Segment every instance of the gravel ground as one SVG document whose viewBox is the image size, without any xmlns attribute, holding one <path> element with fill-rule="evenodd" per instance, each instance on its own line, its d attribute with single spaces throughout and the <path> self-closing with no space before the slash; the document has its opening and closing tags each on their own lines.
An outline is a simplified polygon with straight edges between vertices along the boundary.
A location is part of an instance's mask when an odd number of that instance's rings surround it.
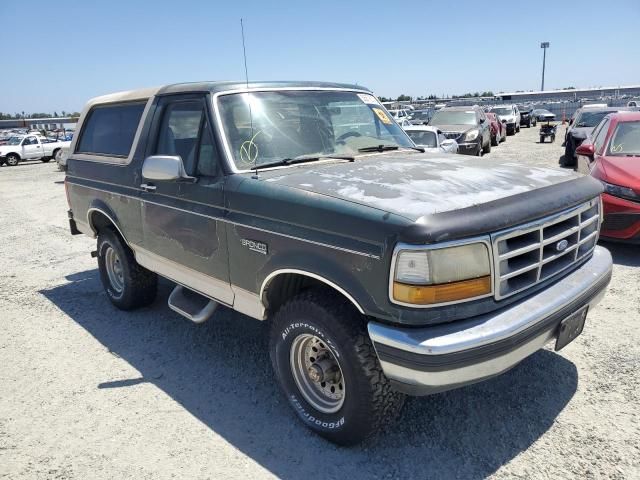
<svg viewBox="0 0 640 480">
<path fill-rule="evenodd" d="M 99 283 L 95 260 L 89 257 L 94 241 L 68 235 L 63 177 L 53 164 L 32 163 L 0 170 L 0 478 L 103 478 L 308 478 L 640 478 L 640 335 L 638 328 L 640 301 L 640 262 L 636 247 L 610 245 L 616 265 L 607 297 L 589 316 L 583 335 L 560 353 L 544 349 L 501 377 L 455 391 L 409 400 L 394 429 L 361 446 L 343 450 L 311 434 L 297 422 L 273 380 L 266 348 L 266 325 L 224 309 L 203 326 L 193 325 L 167 308 L 166 301 L 171 285 L 165 281 L 154 306 L 127 314 L 112 308 Z M 555 166 L 562 151 L 560 143 L 539 145 L 536 129 L 526 129 L 492 151 L 490 156 Z"/>
</svg>

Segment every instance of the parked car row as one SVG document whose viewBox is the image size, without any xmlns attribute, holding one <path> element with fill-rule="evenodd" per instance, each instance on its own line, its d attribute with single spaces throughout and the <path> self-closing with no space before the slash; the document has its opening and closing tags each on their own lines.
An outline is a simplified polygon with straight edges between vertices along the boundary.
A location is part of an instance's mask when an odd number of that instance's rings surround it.
<svg viewBox="0 0 640 480">
<path fill-rule="evenodd" d="M 52 159 L 61 160 L 63 149 L 70 147 L 70 141 L 59 141 L 47 138 L 39 134 L 30 134 L 11 137 L 5 145 L 0 145 L 0 165 L 15 166 L 20 162 L 26 160 L 40 160 L 45 163 L 49 162 Z"/>
<path fill-rule="evenodd" d="M 425 122 L 420 120 L 421 127 L 416 126 L 415 116 L 410 121 L 413 126 L 403 121 L 402 126 L 412 139 L 420 146 L 427 147 L 424 139 L 428 135 L 435 135 L 436 138 L 429 136 L 428 148 L 444 152 L 451 152 L 479 156 L 490 152 L 492 147 L 497 146 L 506 140 L 507 136 L 517 133 L 520 129 L 522 118 L 521 113 L 516 105 L 503 105 L 492 107 L 485 111 L 478 106 L 455 106 L 445 107 L 435 111 L 431 117 Z M 528 126 L 532 125 L 531 120 L 525 116 Z M 450 141 L 444 144 L 442 139 Z"/>
</svg>

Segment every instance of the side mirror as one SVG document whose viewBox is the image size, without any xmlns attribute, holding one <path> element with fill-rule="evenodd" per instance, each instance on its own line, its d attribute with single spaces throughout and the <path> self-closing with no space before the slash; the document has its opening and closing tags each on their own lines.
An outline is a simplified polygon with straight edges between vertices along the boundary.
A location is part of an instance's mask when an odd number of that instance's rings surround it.
<svg viewBox="0 0 640 480">
<path fill-rule="evenodd" d="M 589 157 L 593 157 L 595 153 L 595 148 L 593 144 L 591 143 L 582 143 L 581 145 L 577 147 L 576 152 L 577 155 L 580 155 Z"/>
<path fill-rule="evenodd" d="M 572 125 L 574 121 L 574 120 L 572 117 L 569 121 L 569 125 Z"/>
<path fill-rule="evenodd" d="M 481 118 L 479 120 L 481 124 L 485 123 L 485 119 Z"/>
<path fill-rule="evenodd" d="M 446 139 L 441 142 L 441 146 L 446 146 L 451 145 L 455 142 L 451 139 Z"/>
<path fill-rule="evenodd" d="M 142 175 L 144 179 L 154 181 L 186 181 L 195 182 L 196 177 L 191 177 L 186 173 L 183 162 L 180 156 L 159 155 L 156 155 L 145 158 L 142 169 Z"/>
</svg>

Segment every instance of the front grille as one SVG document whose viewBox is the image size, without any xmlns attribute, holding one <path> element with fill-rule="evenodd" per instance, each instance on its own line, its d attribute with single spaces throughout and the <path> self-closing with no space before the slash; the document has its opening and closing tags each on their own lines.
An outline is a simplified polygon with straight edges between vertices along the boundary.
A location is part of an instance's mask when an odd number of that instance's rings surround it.
<svg viewBox="0 0 640 480">
<path fill-rule="evenodd" d="M 559 274 L 592 252 L 597 242 L 599 230 L 599 200 L 595 199 L 570 210 L 518 227 L 492 235 L 495 279 L 495 296 L 498 300 L 515 294 Z"/>
<path fill-rule="evenodd" d="M 457 140 L 462 134 L 458 132 L 443 132 L 443 133 L 447 139 L 452 139 Z"/>
</svg>

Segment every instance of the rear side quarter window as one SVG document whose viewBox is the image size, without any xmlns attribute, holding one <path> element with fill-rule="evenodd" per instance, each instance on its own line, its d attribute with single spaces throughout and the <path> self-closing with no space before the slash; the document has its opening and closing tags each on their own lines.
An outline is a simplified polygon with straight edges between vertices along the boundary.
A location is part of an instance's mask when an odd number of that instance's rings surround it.
<svg viewBox="0 0 640 480">
<path fill-rule="evenodd" d="M 83 126 L 75 153 L 126 158 L 129 154 L 147 101 L 122 104 L 97 106 L 92 108 L 89 112 Z"/>
</svg>

